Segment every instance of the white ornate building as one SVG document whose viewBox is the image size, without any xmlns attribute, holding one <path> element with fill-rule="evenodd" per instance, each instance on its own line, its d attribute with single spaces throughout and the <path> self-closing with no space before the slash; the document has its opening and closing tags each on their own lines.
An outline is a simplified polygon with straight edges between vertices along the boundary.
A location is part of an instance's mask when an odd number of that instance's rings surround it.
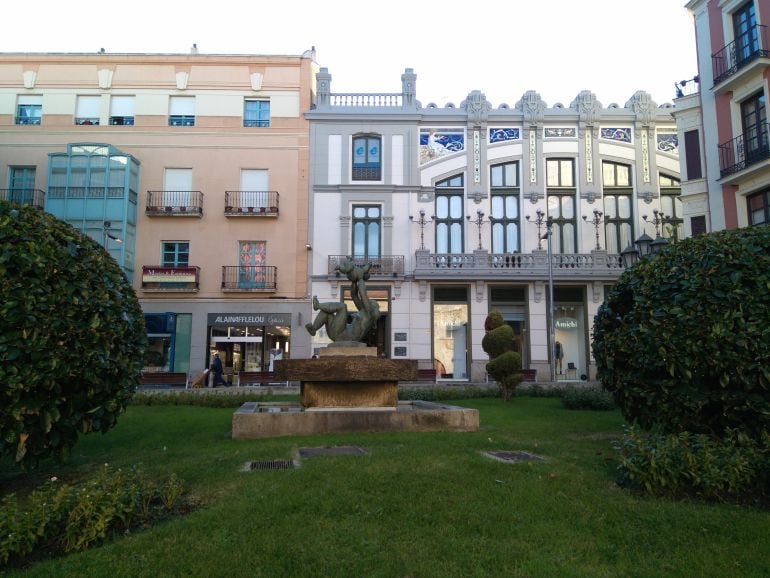
<svg viewBox="0 0 770 578">
<path fill-rule="evenodd" d="M 481 91 L 473 91 L 457 106 L 422 105 L 417 99 L 415 73 L 406 69 L 399 94 L 332 94 L 330 73 L 323 68 L 317 76 L 317 107 L 305 114 L 310 123 L 310 288 L 320 301 L 349 301 L 348 280 L 335 272 L 335 264 L 347 257 L 374 262 L 369 287 L 384 313 L 372 340 L 386 357 L 418 359 L 423 369 L 435 368 L 439 379 L 484 381 L 487 357 L 481 346 L 487 312 L 499 309 L 518 337 L 524 367 L 537 370 L 539 379 L 549 379 L 554 341 L 559 341 L 562 356 L 553 360 L 558 379 L 590 379 L 595 373 L 590 347 L 593 318 L 606 292 L 622 272 L 621 251 L 642 234 L 682 235 L 677 132 L 669 105 L 657 106 L 646 92 L 637 92 L 623 105 L 603 106 L 591 92 L 583 91 L 568 105 L 547 105 L 535 91 L 528 91 L 513 105 L 492 106 Z M 321 331 L 312 343 L 315 350 L 329 343 Z M 549 268 L 548 241 L 553 253 Z"/>
</svg>

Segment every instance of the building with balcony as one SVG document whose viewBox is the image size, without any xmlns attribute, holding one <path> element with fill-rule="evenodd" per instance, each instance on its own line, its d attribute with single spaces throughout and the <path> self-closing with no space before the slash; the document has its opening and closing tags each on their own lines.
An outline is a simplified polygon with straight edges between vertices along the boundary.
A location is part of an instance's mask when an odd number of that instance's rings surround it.
<svg viewBox="0 0 770 578">
<path fill-rule="evenodd" d="M 686 235 L 770 223 L 770 142 L 766 112 L 770 63 L 770 48 L 767 25 L 770 20 L 770 0 L 692 0 L 685 5 L 694 17 L 698 73 L 696 79 L 699 90 L 681 91 L 675 101 L 675 115 L 681 145 L 682 185 Z"/>
<path fill-rule="evenodd" d="M 312 50 L 298 56 L 204 55 L 194 50 L 189 54 L 0 54 L 0 198 L 39 206 L 72 224 L 104 246 L 120 264 L 136 290 L 145 313 L 150 343 L 146 371 L 193 373 L 207 367 L 212 354 L 218 350 L 228 373 L 269 370 L 276 355 L 309 357 L 311 339 L 302 326 L 310 308 L 307 297 L 308 123 L 302 113 L 314 106 L 315 63 Z"/>
<path fill-rule="evenodd" d="M 592 379 L 595 372 L 590 345 L 591 322 L 608 289 L 622 273 L 621 252 L 643 233 L 674 237 L 683 233 L 677 132 L 670 105 L 657 106 L 646 92 L 637 92 L 623 105 L 602 105 L 594 94 L 582 91 L 568 106 L 558 103 L 549 107 L 534 90 L 526 92 L 514 105 L 493 106 L 480 91 L 472 91 L 461 102 L 440 107 L 417 101 L 416 76 L 410 68 L 401 76 L 401 91 L 388 94 L 336 94 L 331 91 L 331 74 L 323 67 L 317 76 L 317 106 L 305 114 L 310 123 L 310 201 L 311 293 L 321 301 L 343 302 L 354 312 L 349 281 L 336 268 L 343 259 L 373 263 L 367 286 L 383 314 L 368 340 L 386 357 L 417 359 L 422 370 L 435 370 L 439 380 L 484 381 L 487 358 L 481 346 L 487 312 L 497 308 L 514 330 L 524 367 L 536 370 L 539 379 L 549 379 L 552 360 L 558 380 Z M 330 343 L 322 329 L 313 338 L 314 351 Z"/>
</svg>

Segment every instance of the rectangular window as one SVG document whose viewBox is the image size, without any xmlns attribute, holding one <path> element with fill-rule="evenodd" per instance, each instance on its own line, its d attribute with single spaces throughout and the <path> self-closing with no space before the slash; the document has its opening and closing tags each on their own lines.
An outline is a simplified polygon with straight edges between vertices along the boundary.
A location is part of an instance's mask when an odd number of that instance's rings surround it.
<svg viewBox="0 0 770 578">
<path fill-rule="evenodd" d="M 9 188 L 6 195 L 1 195 L 0 198 L 16 203 L 23 204 L 35 204 L 35 190 L 36 167 L 32 166 L 30 167 L 9 167 Z"/>
<path fill-rule="evenodd" d="M 266 260 L 266 241 L 239 241 L 239 251 L 238 284 L 239 288 L 244 289 L 262 288 L 265 287 L 266 274 L 265 270 Z"/>
<path fill-rule="evenodd" d="M 707 233 L 706 217 L 702 215 L 700 216 L 695 216 L 691 217 L 691 232 L 692 236 L 696 236 Z"/>
<path fill-rule="evenodd" d="M 189 266 L 189 241 L 164 241 L 162 244 L 162 260 L 161 265 L 164 267 L 185 267 Z"/>
<path fill-rule="evenodd" d="M 135 106 L 135 96 L 112 96 L 110 103 L 110 125 L 121 126 L 133 126 L 134 122 L 135 114 L 134 110 Z"/>
<path fill-rule="evenodd" d="M 733 15 L 733 27 L 735 47 L 736 66 L 741 67 L 757 55 L 759 48 L 758 32 L 755 9 L 753 0 L 750 0 L 738 9 Z"/>
<path fill-rule="evenodd" d="M 631 169 L 629 165 L 606 161 L 602 163 L 605 231 L 605 249 L 610 254 L 620 254 L 627 246 L 633 246 L 632 204 L 633 192 L 631 178 Z"/>
<path fill-rule="evenodd" d="M 663 174 L 659 174 L 660 197 L 662 226 L 661 229 L 661 236 L 675 240 L 683 238 L 684 234 L 684 229 L 683 210 L 681 198 L 681 187 L 680 180 Z"/>
<path fill-rule="evenodd" d="M 381 140 L 379 136 L 367 135 L 369 136 L 360 136 L 353 138 L 352 173 L 352 180 L 357 181 L 377 181 L 381 179 Z"/>
<path fill-rule="evenodd" d="M 490 215 L 491 227 L 492 253 L 496 254 L 509 253 L 519 253 L 520 225 L 518 173 L 518 163 L 506 163 L 492 166 L 490 170 L 491 198 L 491 211 Z"/>
<path fill-rule="evenodd" d="M 381 207 L 374 205 L 354 205 L 353 208 L 352 226 L 353 236 L 352 240 L 353 252 L 354 257 L 375 260 L 379 260 L 380 256 L 381 230 Z"/>
<path fill-rule="evenodd" d="M 241 169 L 241 189 L 239 193 L 237 206 L 244 209 L 253 208 L 270 208 L 269 181 L 269 172 L 265 169 Z"/>
<path fill-rule="evenodd" d="M 764 93 L 760 92 L 740 103 L 743 134 L 743 143 L 745 159 L 747 166 L 755 163 L 767 157 L 768 151 L 768 141 L 766 111 L 766 102 Z"/>
<path fill-rule="evenodd" d="M 244 114 L 243 127 L 270 127 L 270 101 L 262 99 L 248 99 L 244 101 Z"/>
<path fill-rule="evenodd" d="M 462 254 L 464 245 L 463 236 L 463 228 L 464 212 L 463 205 L 464 191 L 463 176 L 459 175 L 437 183 L 435 193 L 435 216 L 436 254 Z"/>
<path fill-rule="evenodd" d="M 770 190 L 751 195 L 747 197 L 749 222 L 751 226 L 767 224 L 770 223 Z"/>
<path fill-rule="evenodd" d="M 684 132 L 684 139 L 686 163 L 686 176 L 688 180 L 693 180 L 702 178 L 702 169 L 699 134 L 698 130 Z"/>
<path fill-rule="evenodd" d="M 570 254 L 576 252 L 576 192 L 574 172 L 574 159 L 546 159 L 547 203 L 547 215 L 552 224 L 552 252 L 557 253 Z"/>
<path fill-rule="evenodd" d="M 99 125 L 100 121 L 101 107 L 101 96 L 78 96 L 75 120 L 75 125 Z"/>
<path fill-rule="evenodd" d="M 191 97 L 171 96 L 169 102 L 169 126 L 195 126 L 195 98 Z"/>
<path fill-rule="evenodd" d="M 16 120 L 16 125 L 40 125 L 42 114 L 42 96 L 19 96 L 17 105 Z"/>
<path fill-rule="evenodd" d="M 192 187 L 193 180 L 192 169 L 167 168 L 164 172 L 163 206 L 169 207 L 192 206 Z"/>
</svg>

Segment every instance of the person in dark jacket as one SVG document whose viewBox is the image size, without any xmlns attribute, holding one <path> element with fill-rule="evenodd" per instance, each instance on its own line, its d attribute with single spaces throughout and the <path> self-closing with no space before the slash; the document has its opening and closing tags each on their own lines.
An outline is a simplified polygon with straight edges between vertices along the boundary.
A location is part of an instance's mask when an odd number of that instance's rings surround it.
<svg viewBox="0 0 770 578">
<path fill-rule="evenodd" d="M 212 371 L 214 376 L 213 385 L 215 387 L 219 385 L 228 385 L 223 378 L 223 366 L 220 358 L 218 353 L 214 355 L 212 363 Z"/>
</svg>

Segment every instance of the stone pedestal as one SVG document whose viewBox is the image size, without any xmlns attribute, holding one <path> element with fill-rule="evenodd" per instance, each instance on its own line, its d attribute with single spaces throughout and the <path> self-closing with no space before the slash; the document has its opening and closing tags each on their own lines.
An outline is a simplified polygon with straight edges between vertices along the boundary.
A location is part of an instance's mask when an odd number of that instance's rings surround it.
<svg viewBox="0 0 770 578">
<path fill-rule="evenodd" d="M 308 409 L 376 408 L 381 409 L 388 408 L 395 410 L 398 405 L 397 388 L 398 382 L 415 380 L 417 373 L 417 360 L 397 360 L 374 357 L 360 348 L 338 348 L 345 351 L 342 355 L 322 355 L 319 359 L 293 360 L 280 360 L 275 362 L 275 373 L 277 381 L 300 381 L 300 399 L 302 407 Z"/>
</svg>

